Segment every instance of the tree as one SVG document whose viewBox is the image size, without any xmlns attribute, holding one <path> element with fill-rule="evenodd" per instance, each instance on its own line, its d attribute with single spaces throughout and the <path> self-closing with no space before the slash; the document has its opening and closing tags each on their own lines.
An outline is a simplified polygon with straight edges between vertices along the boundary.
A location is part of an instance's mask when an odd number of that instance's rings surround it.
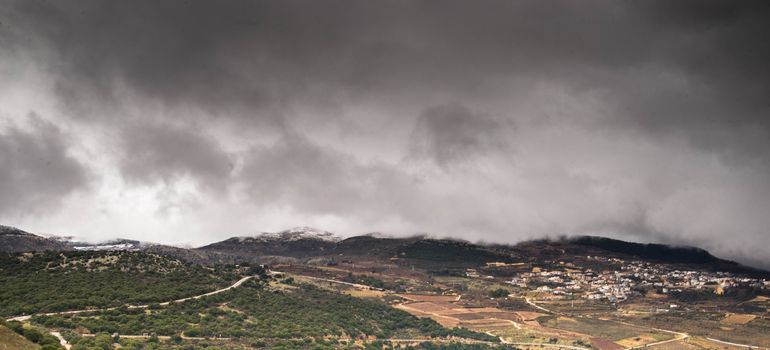
<svg viewBox="0 0 770 350">
<path fill-rule="evenodd" d="M 96 347 L 101 349 L 108 350 L 112 349 L 112 339 L 110 335 L 106 333 L 98 333 L 100 334 L 96 334 L 93 340 Z"/>
<path fill-rule="evenodd" d="M 30 341 L 34 343 L 39 343 L 43 338 L 43 334 L 37 330 L 35 329 L 29 328 L 25 328 L 27 329 L 23 329 L 23 333 L 22 335 Z"/>
<path fill-rule="evenodd" d="M 501 298 L 506 297 L 511 293 L 506 289 L 502 288 L 498 288 L 489 292 L 489 296 L 492 298 Z"/>
<path fill-rule="evenodd" d="M 170 340 L 175 343 L 178 344 L 180 344 L 183 340 L 183 339 L 180 334 L 175 334 L 171 336 Z"/>
</svg>

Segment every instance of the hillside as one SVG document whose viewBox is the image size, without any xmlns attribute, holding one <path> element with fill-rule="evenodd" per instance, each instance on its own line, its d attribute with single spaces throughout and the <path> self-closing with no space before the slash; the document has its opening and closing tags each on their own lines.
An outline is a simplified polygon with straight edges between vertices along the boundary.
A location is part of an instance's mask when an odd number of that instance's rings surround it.
<svg viewBox="0 0 770 350">
<path fill-rule="evenodd" d="M 241 261 L 268 263 L 280 263 L 321 262 L 334 263 L 345 260 L 392 262 L 407 264 L 431 270 L 482 266 L 488 262 L 522 262 L 535 263 L 562 260 L 582 260 L 587 256 L 594 255 L 672 264 L 714 271 L 724 271 L 763 276 L 766 272 L 738 264 L 732 261 L 720 259 L 702 249 L 690 247 L 676 247 L 659 244 L 642 244 L 600 237 L 582 237 L 527 241 L 512 245 L 497 244 L 487 245 L 451 239 L 437 239 L 426 236 L 418 236 L 399 238 L 374 235 L 356 236 L 340 240 L 329 239 L 329 235 L 317 238 L 312 233 L 289 235 L 285 232 L 277 234 L 264 234 L 252 237 L 235 237 L 195 249 L 195 251 Z"/>
<path fill-rule="evenodd" d="M 20 315 L 32 313 L 82 309 L 88 307 L 107 307 L 131 303 L 163 301 L 198 294 L 225 286 L 238 278 L 234 271 L 200 266 L 163 256 L 138 252 L 60 252 L 0 254 L 0 309 L 0 316 Z"/>
<path fill-rule="evenodd" d="M 391 340 L 414 348 L 459 349 L 511 348 L 496 342 L 500 339 L 532 345 L 554 344 L 605 349 L 680 340 L 684 333 L 752 344 L 770 345 L 770 340 L 755 336 L 770 329 L 765 317 L 770 304 L 770 281 L 745 276 L 761 272 L 715 257 L 702 249 L 627 242 L 599 237 L 584 237 L 526 241 L 513 245 L 478 244 L 460 240 L 416 236 L 399 238 L 372 234 L 342 239 L 328 232 L 304 227 L 280 232 L 230 238 L 195 250 L 122 239 L 90 244 L 64 238 L 69 252 L 0 253 L 0 316 L 34 315 L 6 323 L 11 327 L 37 327 L 42 330 L 57 331 L 73 344 L 73 349 L 113 348 L 111 334 L 118 333 L 121 349 L 179 349 L 196 348 L 247 349 L 285 349 L 398 348 Z"/>
<path fill-rule="evenodd" d="M 263 233 L 252 236 L 238 236 L 193 249 L 183 248 L 133 240 L 117 239 L 96 243 L 84 242 L 65 237 L 47 238 L 7 226 L 0 226 L 0 252 L 57 251 L 138 251 L 165 256 L 190 263 L 210 265 L 249 263 L 302 263 L 311 261 L 333 263 L 346 260 L 397 262 L 430 270 L 444 269 L 458 269 L 483 265 L 487 262 L 511 262 L 515 261 L 535 263 L 544 261 L 580 259 L 585 256 L 596 255 L 674 264 L 713 271 L 725 271 L 761 277 L 768 276 L 768 272 L 744 266 L 735 262 L 717 258 L 705 250 L 693 247 L 677 247 L 660 244 L 643 244 L 601 237 L 588 236 L 526 241 L 514 245 L 496 244 L 478 244 L 452 239 L 436 239 L 428 236 L 388 237 L 376 234 L 357 236 L 342 239 L 332 233 L 307 227 L 299 227 L 275 233 Z"/>
<path fill-rule="evenodd" d="M 426 236 L 418 236 L 402 238 L 384 237 L 372 235 L 356 236 L 344 239 L 339 239 L 327 232 L 306 228 L 299 228 L 276 233 L 265 233 L 251 237 L 235 237 L 201 247 L 195 250 L 211 253 L 217 253 L 227 256 L 236 256 L 247 261 L 253 260 L 265 262 L 286 261 L 279 258 L 287 258 L 295 262 L 307 261 L 314 258 L 325 257 L 329 259 L 344 260 L 351 257 L 380 260 L 398 259 L 421 261 L 427 264 L 433 263 L 466 265 L 467 263 L 476 264 L 499 260 L 506 261 L 511 259 L 509 255 L 492 250 L 487 247 L 459 240 L 430 238 Z"/>
<path fill-rule="evenodd" d="M 648 244 L 629 242 L 609 238 L 592 236 L 580 236 L 582 237 L 569 238 L 565 239 L 566 242 L 578 245 L 596 247 L 611 252 L 624 254 L 650 260 L 672 263 L 699 264 L 705 264 L 717 262 L 719 259 L 702 249 L 693 247 L 678 247 L 652 243 Z"/>
<path fill-rule="evenodd" d="M 22 336 L 18 334 L 12 330 L 0 324 L 0 350 L 37 350 L 41 348 L 39 346 L 31 342 Z"/>
<path fill-rule="evenodd" d="M 62 251 L 71 249 L 65 244 L 56 240 L 32 234 L 13 227 L 5 226 L 0 225 L 0 252 L 19 252 L 42 251 Z"/>
<path fill-rule="evenodd" d="M 252 280 L 233 290 L 214 296 L 178 303 L 149 310 L 135 310 L 121 309 L 74 315 L 37 316 L 32 319 L 34 323 L 66 330 L 86 329 L 93 334 L 100 333 L 140 334 L 153 333 L 163 336 L 182 335 L 189 337 L 224 338 L 261 344 L 257 347 L 273 348 L 286 344 L 293 349 L 323 349 L 342 348 L 338 342 L 357 338 L 374 337 L 379 339 L 398 338 L 418 338 L 455 336 L 492 342 L 498 342 L 497 338 L 463 329 L 448 329 L 428 318 L 419 318 L 380 302 L 362 299 L 331 292 L 308 284 L 297 284 L 287 281 L 256 281 Z M 73 338 L 73 344 L 89 343 L 88 338 Z M 291 343 L 297 339 L 302 339 L 299 343 Z M 262 339 L 257 342 L 249 339 Z"/>
<path fill-rule="evenodd" d="M 205 252 L 212 252 L 236 257 L 248 261 L 257 258 L 263 260 L 280 257 L 299 259 L 328 254 L 337 246 L 338 239 L 330 233 L 302 227 L 304 228 L 296 228 L 276 233 L 262 233 L 256 236 L 238 237 L 233 237 L 226 240 L 201 247 L 195 250 Z"/>
</svg>

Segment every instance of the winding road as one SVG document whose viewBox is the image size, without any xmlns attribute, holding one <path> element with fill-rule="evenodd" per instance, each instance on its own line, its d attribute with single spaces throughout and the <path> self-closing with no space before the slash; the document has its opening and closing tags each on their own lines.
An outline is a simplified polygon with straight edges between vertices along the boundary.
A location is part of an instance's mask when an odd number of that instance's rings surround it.
<svg viewBox="0 0 770 350">
<path fill-rule="evenodd" d="M 119 307 L 112 307 L 108 308 L 75 310 L 47 313 L 42 313 L 27 315 L 16 316 L 6 319 L 8 321 L 17 321 L 21 322 L 26 321 L 35 316 L 50 316 L 105 311 L 117 309 Z M 238 287 L 248 280 L 256 276 L 246 276 L 227 287 L 202 294 L 159 303 L 162 307 L 174 303 L 197 299 L 225 292 Z M 666 340 L 628 348 L 629 350 L 649 347 L 683 340 L 690 336 L 686 333 L 649 327 L 654 330 L 675 334 L 674 338 Z M 522 346 L 536 346 L 558 348 L 576 350 L 585 350 L 586 348 L 561 344 L 514 342 L 510 342 L 504 341 L 501 337 L 501 343 L 504 344 Z M 307 278 L 351 286 L 357 288 L 366 289 L 383 290 L 375 287 L 330 279 L 308 276 L 297 275 Z M 402 342 L 408 342 L 431 341 L 433 342 L 458 341 L 457 339 L 437 339 L 380 339 L 381 341 Z M 750 349 L 770 349 L 770 348 L 729 342 L 711 338 L 705 338 L 708 340 L 726 345 L 742 347 Z M 552 314 L 561 314 L 536 304 L 531 299 L 524 297 L 526 303 L 539 310 Z M 71 345 L 62 336 L 59 332 L 54 331 L 50 333 L 60 340 L 61 345 L 67 350 L 71 349 Z M 150 304 L 142 304 L 140 305 L 128 305 L 128 308 L 148 308 Z M 470 339 L 465 339 L 460 342 L 479 343 L 491 343 L 483 341 Z M 133 338 L 140 338 L 146 336 L 136 335 L 121 335 L 122 337 Z M 279 274 L 292 275 L 284 272 L 272 271 L 271 274 Z M 623 321 L 616 321 L 630 325 L 637 326 Z M 515 327 L 519 328 L 517 323 L 513 322 Z"/>
<path fill-rule="evenodd" d="M 29 320 L 32 316 L 47 316 L 71 314 L 76 314 L 80 313 L 104 311 L 117 309 L 117 307 L 113 307 L 109 308 L 76 310 L 48 313 L 43 313 L 11 317 L 6 320 L 9 321 L 17 321 L 21 322 Z M 203 294 L 193 296 L 160 303 L 160 305 L 168 305 L 173 303 L 196 299 L 221 293 L 238 287 L 248 280 L 255 276 L 246 276 L 227 287 Z M 61 345 L 67 350 L 71 349 L 72 345 L 68 343 L 66 339 L 62 336 L 60 332 L 54 331 L 49 332 L 59 340 Z M 128 308 L 148 308 L 150 304 L 144 304 L 142 305 L 129 305 Z"/>
<path fill-rule="evenodd" d="M 94 312 L 114 310 L 120 307 L 108 307 L 110 308 L 87 309 L 45 313 L 17 316 L 6 319 L 6 321 L 20 321 L 18 322 L 26 321 L 35 316 L 50 316 L 59 315 L 76 314 L 90 312 Z M 159 305 L 164 306 L 174 303 L 187 301 L 221 293 L 238 287 L 248 280 L 255 276 L 247 276 L 242 278 L 233 284 L 227 287 L 207 293 L 184 298 L 159 303 Z M 148 308 L 150 304 L 143 304 L 141 305 L 128 305 L 128 308 L 132 309 L 141 308 Z"/>
</svg>

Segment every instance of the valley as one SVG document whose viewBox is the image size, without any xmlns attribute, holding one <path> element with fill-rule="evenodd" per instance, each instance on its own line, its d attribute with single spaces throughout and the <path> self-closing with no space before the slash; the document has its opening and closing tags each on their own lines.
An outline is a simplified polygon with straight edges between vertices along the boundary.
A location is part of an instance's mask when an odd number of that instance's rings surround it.
<svg viewBox="0 0 770 350">
<path fill-rule="evenodd" d="M 47 335 L 48 344 L 30 342 L 28 346 L 48 349 L 261 349 L 416 348 L 439 349 L 709 349 L 770 348 L 768 273 L 712 257 L 705 252 L 686 248 L 619 246 L 617 242 L 581 240 L 530 241 L 513 246 L 485 245 L 426 237 L 393 238 L 371 235 L 339 239 L 328 233 L 299 229 L 274 234 L 235 238 L 181 253 L 182 248 L 157 250 L 157 245 L 137 244 L 116 250 L 113 243 L 55 251 L 6 253 L 0 261 L 0 281 L 3 287 L 0 309 L 6 327 L 23 335 L 28 328 Z"/>
</svg>

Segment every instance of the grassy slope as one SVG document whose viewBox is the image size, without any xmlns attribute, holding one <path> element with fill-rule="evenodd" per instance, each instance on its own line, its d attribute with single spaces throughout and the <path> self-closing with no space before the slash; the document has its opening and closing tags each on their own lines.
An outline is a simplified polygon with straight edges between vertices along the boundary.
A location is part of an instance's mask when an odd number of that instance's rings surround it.
<svg viewBox="0 0 770 350">
<path fill-rule="evenodd" d="M 4 326 L 0 325 L 0 350 L 36 350 L 41 348 L 39 346 L 29 341 L 25 338 Z"/>
</svg>

